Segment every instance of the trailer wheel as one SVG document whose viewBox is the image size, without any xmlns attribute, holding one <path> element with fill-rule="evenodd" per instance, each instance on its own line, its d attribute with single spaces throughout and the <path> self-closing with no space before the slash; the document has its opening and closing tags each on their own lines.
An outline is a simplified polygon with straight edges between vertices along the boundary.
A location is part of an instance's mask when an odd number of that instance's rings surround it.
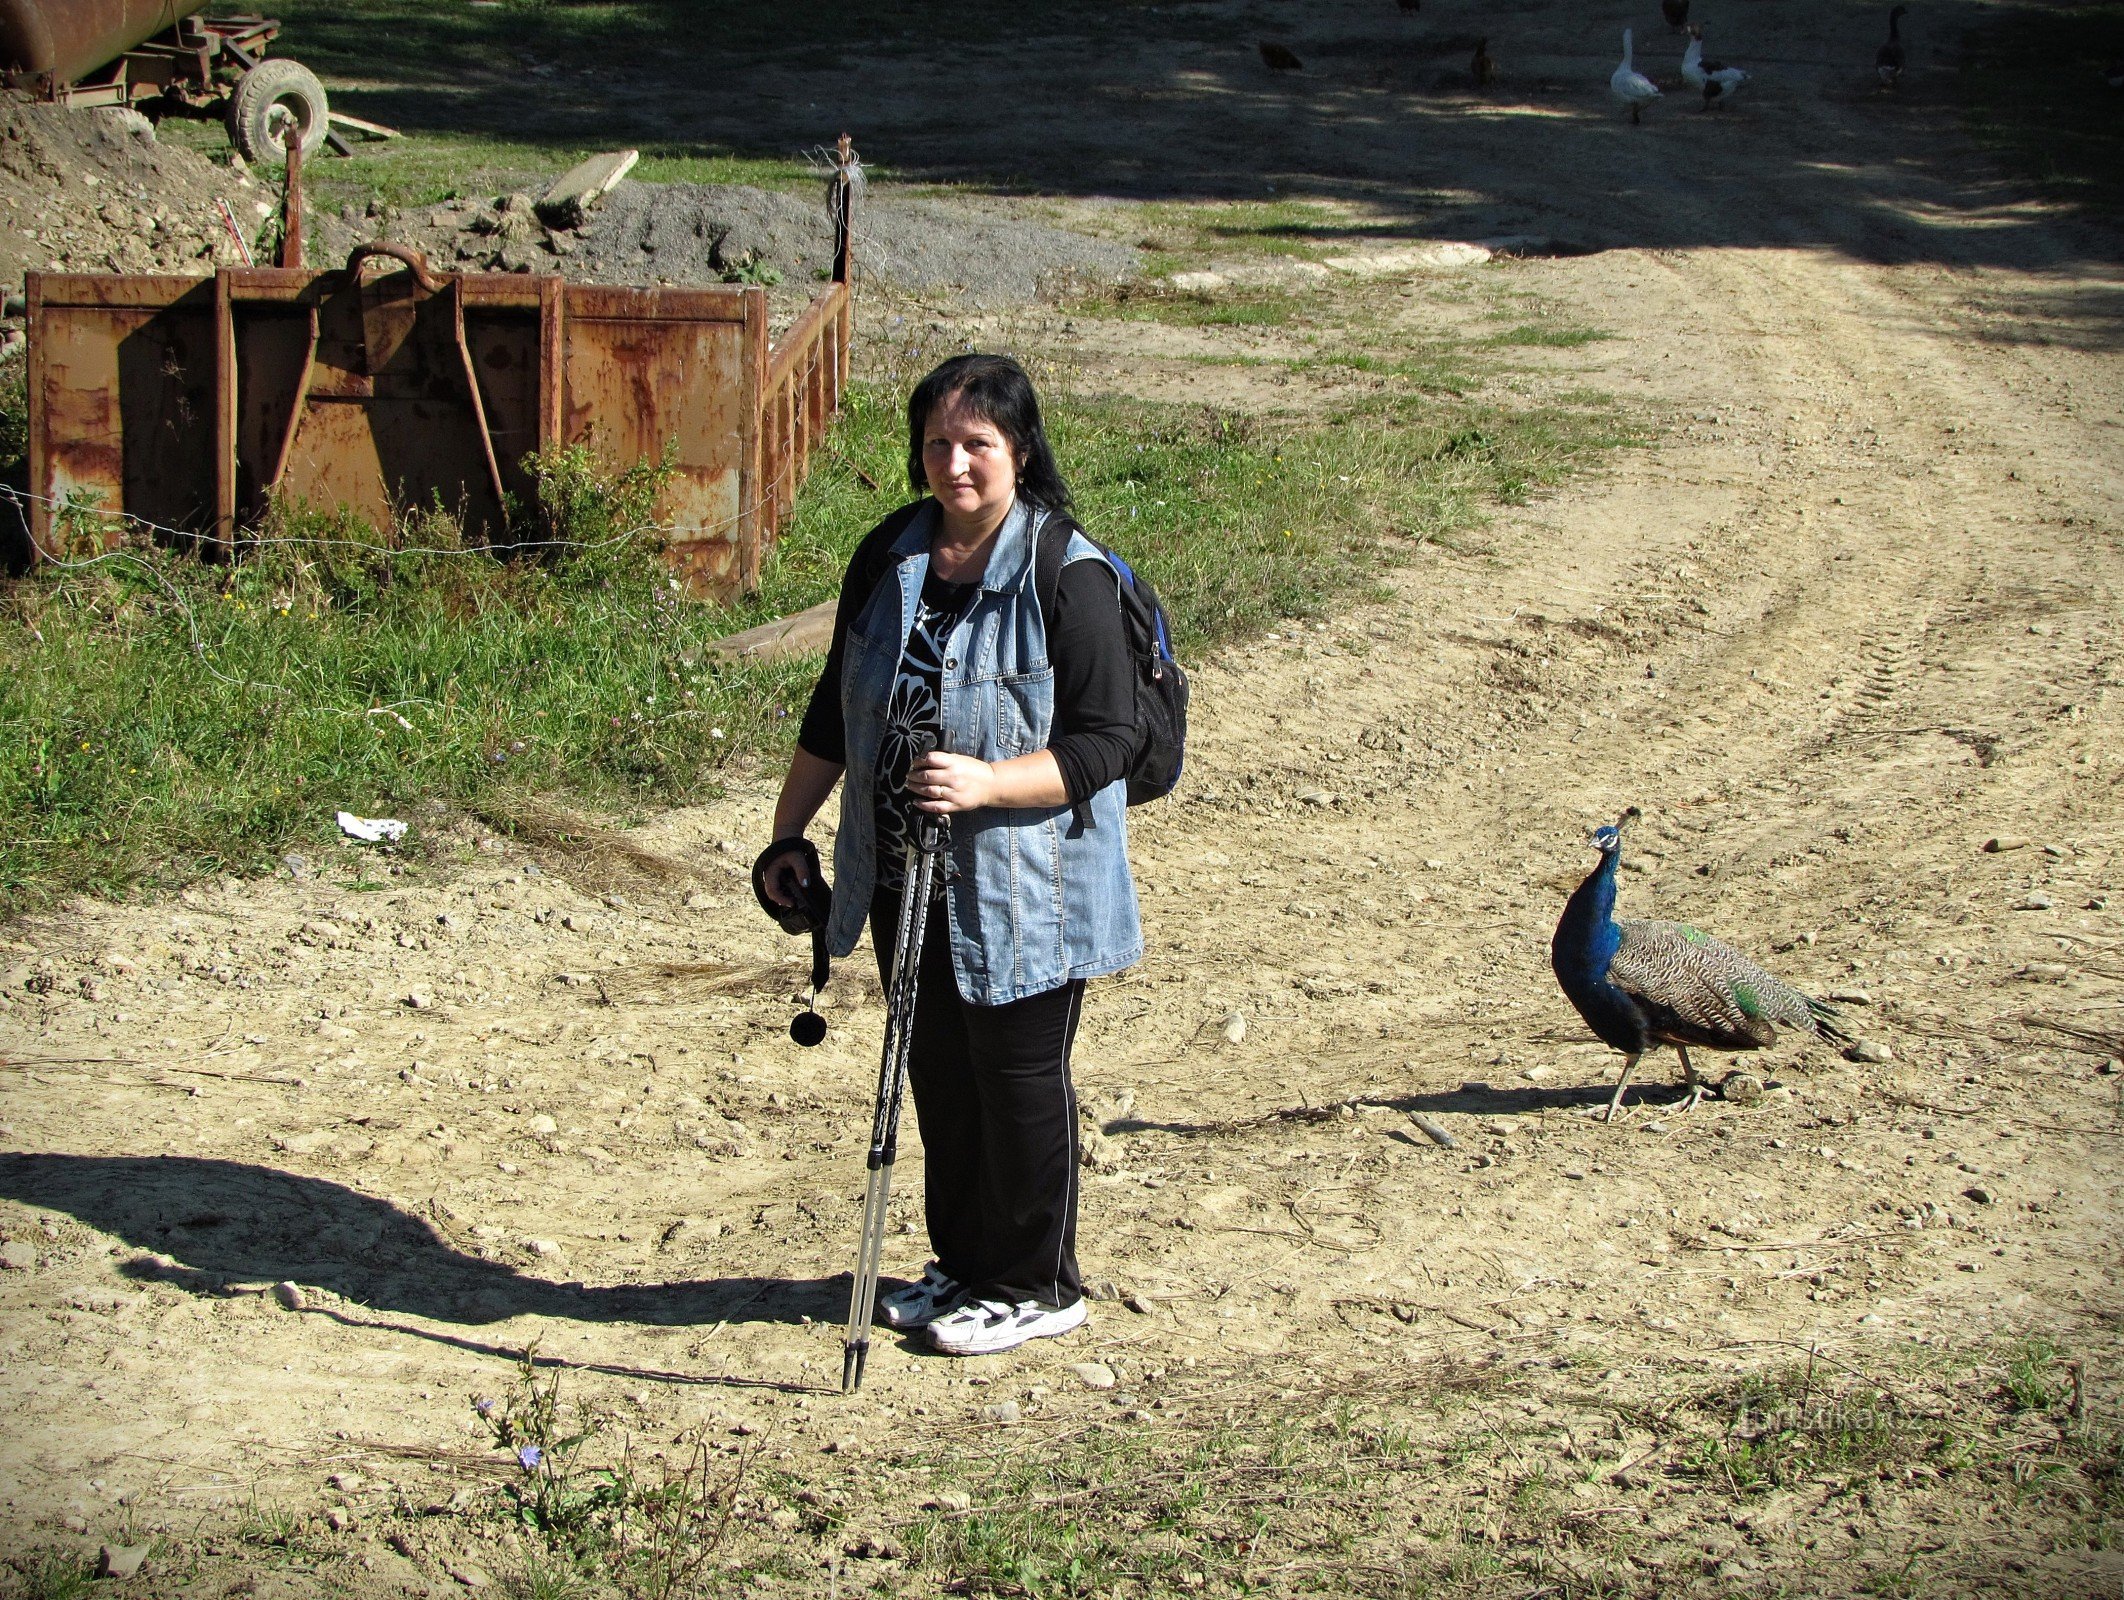
<svg viewBox="0 0 2124 1600">
<path fill-rule="evenodd" d="M 300 127 L 301 153 L 307 159 L 323 144 L 329 129 L 326 92 L 316 76 L 299 62 L 275 56 L 261 61 L 242 76 L 229 100 L 226 121 L 231 142 L 248 162 L 273 163 L 284 160 L 284 143 L 290 122 Z"/>
</svg>

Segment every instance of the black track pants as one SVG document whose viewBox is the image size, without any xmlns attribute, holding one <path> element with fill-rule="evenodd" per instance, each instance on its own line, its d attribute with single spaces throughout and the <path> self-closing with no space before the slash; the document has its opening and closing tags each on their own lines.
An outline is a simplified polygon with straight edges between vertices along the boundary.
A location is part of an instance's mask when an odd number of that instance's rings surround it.
<svg viewBox="0 0 2124 1600">
<path fill-rule="evenodd" d="M 932 1250 L 943 1271 L 984 1297 L 1065 1306 L 1081 1297 L 1081 1283 L 1075 1250 L 1078 1157 L 1077 1108 L 1068 1066 L 1084 988 L 1083 980 L 1000 1006 L 971 1005 L 959 995 L 949 953 L 948 918 L 941 901 L 932 907 L 920 962 L 909 1072 L 926 1164 L 925 1204 Z M 898 897 L 881 892 L 873 903 L 871 930 L 881 972 L 888 984 L 898 915 Z"/>
</svg>

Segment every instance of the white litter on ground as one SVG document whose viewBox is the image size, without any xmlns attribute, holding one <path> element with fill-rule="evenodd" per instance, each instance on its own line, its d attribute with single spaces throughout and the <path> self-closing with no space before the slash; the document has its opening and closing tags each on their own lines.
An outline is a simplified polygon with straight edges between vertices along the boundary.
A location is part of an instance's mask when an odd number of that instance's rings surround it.
<svg viewBox="0 0 2124 1600">
<path fill-rule="evenodd" d="M 336 813 L 337 824 L 344 835 L 365 842 L 396 842 L 404 838 L 409 824 L 395 819 L 370 819 L 358 817 L 345 811 Z"/>
</svg>

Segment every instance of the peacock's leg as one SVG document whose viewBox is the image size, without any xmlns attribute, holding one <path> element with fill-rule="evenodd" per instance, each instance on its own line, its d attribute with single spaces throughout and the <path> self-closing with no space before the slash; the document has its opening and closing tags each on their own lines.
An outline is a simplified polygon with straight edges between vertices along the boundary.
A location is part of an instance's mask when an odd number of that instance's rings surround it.
<svg viewBox="0 0 2124 1600">
<path fill-rule="evenodd" d="M 1685 1075 L 1685 1084 L 1689 1091 L 1687 1101 L 1677 1109 L 1683 1111 L 1693 1110 L 1701 1101 L 1706 1088 L 1696 1074 L 1685 1045 L 1675 1044 Z"/>
<path fill-rule="evenodd" d="M 1641 1057 L 1641 1053 L 1632 1053 L 1626 1056 L 1625 1064 L 1613 1095 L 1604 1120 L 1611 1122 L 1622 1102 L 1625 1090 L 1632 1074 Z"/>
</svg>

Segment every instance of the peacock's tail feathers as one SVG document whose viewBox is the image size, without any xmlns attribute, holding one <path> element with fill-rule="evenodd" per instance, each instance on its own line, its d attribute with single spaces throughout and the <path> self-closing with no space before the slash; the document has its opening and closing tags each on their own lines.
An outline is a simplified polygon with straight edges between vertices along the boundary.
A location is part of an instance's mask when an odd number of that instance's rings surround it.
<svg viewBox="0 0 2124 1600">
<path fill-rule="evenodd" d="M 1857 1037 L 1845 1024 L 1842 1013 L 1834 1006 L 1810 996 L 1805 999 L 1816 1033 L 1823 1038 L 1841 1043 L 1853 1043 Z"/>
<path fill-rule="evenodd" d="M 1834 1011 L 1772 975 L 1735 948 L 1688 925 L 1632 919 L 1618 920 L 1621 943 L 1607 973 L 1610 980 L 1662 1014 L 1660 1032 L 1673 1034 L 1680 1042 L 1739 1049 L 1773 1043 L 1780 1029 L 1788 1028 L 1842 1038 Z"/>
</svg>

